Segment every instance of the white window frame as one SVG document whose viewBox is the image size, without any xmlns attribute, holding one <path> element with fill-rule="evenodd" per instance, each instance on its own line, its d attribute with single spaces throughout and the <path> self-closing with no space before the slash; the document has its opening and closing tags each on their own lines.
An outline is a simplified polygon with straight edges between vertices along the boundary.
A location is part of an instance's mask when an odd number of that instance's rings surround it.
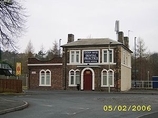
<svg viewBox="0 0 158 118">
<path fill-rule="evenodd" d="M 109 76 L 109 72 L 112 71 L 112 85 L 111 83 L 110 87 L 114 87 L 114 72 L 111 68 L 110 70 L 103 69 L 101 72 L 101 87 L 108 87 L 109 85 L 108 86 L 109 82 L 109 78 L 108 80 Z M 103 78 L 104 80 L 103 76 L 103 72 L 106 71 L 107 75 L 107 80 L 106 78 L 107 84 L 108 85 L 104 85 L 103 82 Z"/>
<path fill-rule="evenodd" d="M 131 56 L 132 55 L 128 54 L 128 66 L 131 67 Z"/>
<path fill-rule="evenodd" d="M 69 86 L 73 86 L 71 87 L 76 86 L 77 86 L 76 80 L 78 75 L 75 74 L 78 72 L 79 72 L 81 71 L 77 69 L 77 70 L 72 69 L 70 70 L 69 71 Z M 72 85 L 71 83 L 71 75 L 72 77 L 71 72 L 72 70 L 74 73 L 73 77 L 74 81 L 73 79 L 74 83 Z M 80 79 L 80 75 L 79 73 L 79 77 Z"/>
<path fill-rule="evenodd" d="M 123 64 L 126 65 L 126 53 L 127 52 L 123 51 Z"/>
<path fill-rule="evenodd" d="M 121 61 L 124 66 L 131 67 L 131 56 L 129 52 L 125 50 L 123 50 L 122 57 L 122 61 Z"/>
<path fill-rule="evenodd" d="M 39 86 L 51 86 L 51 72 L 48 68 L 47 70 L 42 69 L 41 71 L 40 69 L 39 76 Z M 43 72 L 44 70 L 44 84 L 42 83 L 42 79 L 41 72 Z M 47 84 L 47 72 L 49 72 L 49 77 L 50 75 L 49 80 L 49 84 Z"/>
<path fill-rule="evenodd" d="M 109 84 L 107 82 L 107 78 L 106 76 L 106 81 L 107 85 L 104 85 L 103 82 L 104 77 L 103 76 L 103 72 L 106 72 L 106 74 L 108 77 L 107 72 L 109 72 L 105 69 L 104 68 L 101 72 L 101 87 L 105 87 Z"/>
<path fill-rule="evenodd" d="M 110 56 L 109 51 L 109 49 L 103 49 L 102 52 L 102 63 L 109 63 L 109 61 L 110 57 L 108 56 Z M 110 49 L 111 52 L 112 50 L 112 61 L 110 63 L 114 63 L 114 50 L 112 49 Z M 106 58 L 107 62 L 104 62 L 104 51 L 107 51 L 107 56 L 106 54 L 107 60 Z"/>
<path fill-rule="evenodd" d="M 69 59 L 70 57 L 70 63 L 72 64 L 76 64 L 80 63 L 80 57 L 81 53 L 80 55 L 80 50 L 70 50 L 70 54 Z M 78 58 L 78 63 L 77 60 L 77 52 L 79 52 L 78 55 L 79 53 Z M 72 60 L 72 52 L 74 52 L 74 56 Z"/>
</svg>

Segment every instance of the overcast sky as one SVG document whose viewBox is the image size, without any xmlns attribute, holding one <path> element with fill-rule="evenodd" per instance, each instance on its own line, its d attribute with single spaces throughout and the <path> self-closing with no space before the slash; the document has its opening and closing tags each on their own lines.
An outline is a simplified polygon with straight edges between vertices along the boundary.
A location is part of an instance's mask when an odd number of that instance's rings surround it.
<svg viewBox="0 0 158 118">
<path fill-rule="evenodd" d="M 115 25 L 115 21 L 119 19 L 120 25 L 120 31 L 123 31 L 125 36 L 128 36 L 128 30 L 130 30 L 129 35 L 130 45 L 130 49 L 133 50 L 134 37 L 141 37 L 144 41 L 146 46 L 150 52 L 158 52 L 158 0 L 25 0 L 23 4 L 29 17 L 28 16 L 26 25 L 27 31 L 19 40 L 20 49 L 19 52 L 24 52 L 29 41 L 31 40 L 33 46 L 36 53 L 40 50 L 42 45 L 46 51 L 52 47 L 55 40 L 59 43 L 59 39 L 62 39 L 62 44 L 67 43 L 67 35 L 70 33 L 74 34 L 76 40 L 79 38 L 110 38 L 116 41 Z"/>
</svg>

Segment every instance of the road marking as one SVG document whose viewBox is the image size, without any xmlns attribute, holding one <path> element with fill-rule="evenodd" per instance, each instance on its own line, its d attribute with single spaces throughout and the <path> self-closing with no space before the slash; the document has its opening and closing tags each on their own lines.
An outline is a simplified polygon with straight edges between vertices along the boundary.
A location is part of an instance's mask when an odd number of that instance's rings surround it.
<svg viewBox="0 0 158 118">
<path fill-rule="evenodd" d="M 74 115 L 85 111 L 89 109 L 90 108 L 83 108 L 81 107 L 77 108 L 71 107 L 66 110 L 70 110 L 64 113 L 61 114 L 71 115 Z M 69 113 L 69 111 L 70 111 L 70 112 Z"/>
<path fill-rule="evenodd" d="M 54 106 L 52 105 L 42 104 L 42 106 L 50 107 Z"/>
</svg>

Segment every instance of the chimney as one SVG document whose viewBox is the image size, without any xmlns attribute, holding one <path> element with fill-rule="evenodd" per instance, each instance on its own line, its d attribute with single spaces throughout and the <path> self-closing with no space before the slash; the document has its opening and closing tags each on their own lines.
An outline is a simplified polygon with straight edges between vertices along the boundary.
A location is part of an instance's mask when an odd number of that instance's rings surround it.
<svg viewBox="0 0 158 118">
<path fill-rule="evenodd" d="M 74 35 L 72 34 L 68 34 L 68 42 L 67 43 L 73 42 L 74 40 Z"/>
<path fill-rule="evenodd" d="M 124 34 L 121 30 L 119 33 L 118 31 L 118 42 L 122 42 L 120 43 L 124 44 Z"/>
<path fill-rule="evenodd" d="M 124 37 L 124 45 L 129 48 L 129 38 L 128 37 Z"/>
</svg>

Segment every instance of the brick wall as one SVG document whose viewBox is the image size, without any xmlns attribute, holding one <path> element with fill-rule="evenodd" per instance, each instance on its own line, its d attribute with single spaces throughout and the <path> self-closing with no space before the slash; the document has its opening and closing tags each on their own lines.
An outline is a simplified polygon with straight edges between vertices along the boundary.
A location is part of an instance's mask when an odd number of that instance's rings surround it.
<svg viewBox="0 0 158 118">
<path fill-rule="evenodd" d="M 30 60 L 29 58 L 28 64 L 40 64 L 40 65 L 33 66 L 31 65 L 28 66 L 29 72 L 29 83 L 28 81 L 29 85 L 29 89 L 35 89 L 50 90 L 59 90 L 63 89 L 62 84 L 63 70 L 63 66 L 61 65 L 49 65 L 52 64 L 62 64 L 61 59 L 61 58 L 56 59 L 48 61 L 40 61 L 35 58 L 31 58 Z M 39 74 L 42 69 L 45 70 L 49 69 L 51 72 L 51 86 L 39 86 L 40 77 Z M 41 64 L 45 64 L 46 65 L 43 65 Z"/>
</svg>

